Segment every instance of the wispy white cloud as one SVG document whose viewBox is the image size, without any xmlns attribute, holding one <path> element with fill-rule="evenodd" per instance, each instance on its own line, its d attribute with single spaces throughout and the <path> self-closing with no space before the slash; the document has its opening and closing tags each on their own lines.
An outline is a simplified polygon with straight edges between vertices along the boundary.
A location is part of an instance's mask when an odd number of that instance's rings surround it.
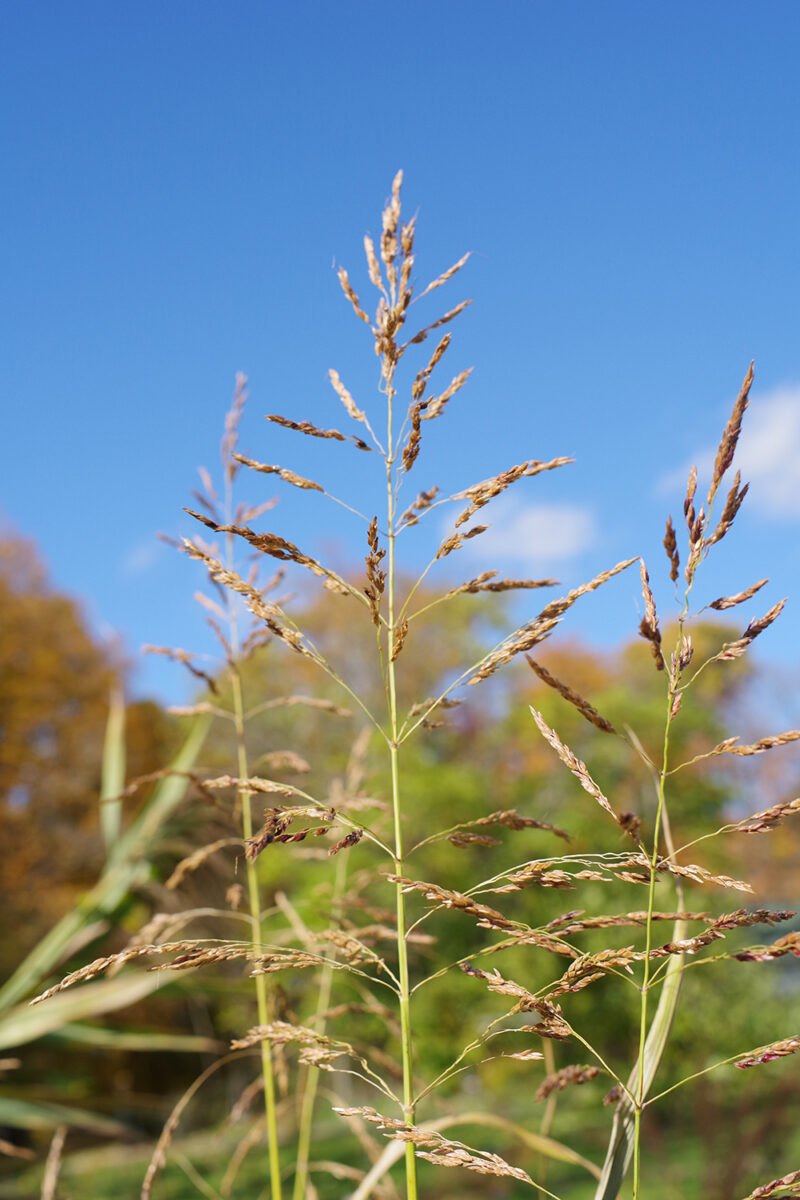
<svg viewBox="0 0 800 1200">
<path fill-rule="evenodd" d="M 156 565 L 163 547 L 154 537 L 140 542 L 129 548 L 123 556 L 120 565 L 120 569 L 123 576 L 130 577 L 141 575 L 153 569 Z"/>
<path fill-rule="evenodd" d="M 464 543 L 461 553 L 487 564 L 502 563 L 519 568 L 541 568 L 576 557 L 588 549 L 596 539 L 598 530 L 595 514 L 589 507 L 571 504 L 526 504 L 507 495 L 500 498 L 476 518 L 479 523 L 491 524 L 486 533 Z"/>
<path fill-rule="evenodd" d="M 751 485 L 747 501 L 748 507 L 770 517 L 800 519 L 800 385 L 777 388 L 762 395 L 754 396 L 744 420 L 735 463 L 741 471 L 743 480 Z M 661 492 L 684 486 L 691 463 L 664 475 L 658 483 Z M 705 447 L 691 460 L 697 464 L 701 480 L 708 480 L 714 462 L 716 447 Z"/>
</svg>

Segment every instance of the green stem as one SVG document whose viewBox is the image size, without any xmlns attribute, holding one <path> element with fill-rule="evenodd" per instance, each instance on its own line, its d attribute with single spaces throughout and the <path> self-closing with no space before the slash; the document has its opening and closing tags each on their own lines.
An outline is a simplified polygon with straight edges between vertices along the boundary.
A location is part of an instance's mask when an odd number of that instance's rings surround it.
<svg viewBox="0 0 800 1200">
<path fill-rule="evenodd" d="M 391 735 L 389 746 L 391 768 L 394 839 L 394 871 L 397 876 L 404 875 L 404 861 L 401 823 L 396 673 L 392 653 L 391 640 L 394 636 L 395 614 L 395 500 L 392 482 L 393 449 L 392 432 L 392 411 L 393 391 L 389 382 L 388 391 L 388 451 L 386 460 L 388 521 L 388 607 L 389 647 L 387 676 Z M 415 1107 L 413 1093 L 413 1061 L 408 960 L 406 930 L 405 896 L 401 884 L 396 884 L 396 929 L 399 983 L 399 1009 L 401 1032 L 401 1051 L 403 1078 L 403 1116 L 408 1125 L 415 1122 Z M 417 1179 L 416 1160 L 413 1144 L 409 1143 L 405 1149 L 407 1200 L 417 1200 Z"/>
<path fill-rule="evenodd" d="M 265 1113 L 267 1126 L 271 1200 L 280 1200 L 282 1195 L 274 1068 L 270 1043 L 265 1040 L 260 1043 L 262 1074 L 264 1085 Z M 244 708 L 241 679 L 238 662 L 239 644 L 237 618 L 232 595 L 229 602 L 229 621 L 231 641 L 231 660 L 230 673 L 237 752 L 238 778 L 243 781 L 249 778 L 245 735 Z M 246 859 L 246 875 L 254 954 L 258 955 L 262 950 L 261 907 L 257 871 L 254 863 Z M 256 975 L 255 981 L 258 1021 L 261 1025 L 269 1024 L 269 1010 L 265 975 Z M 243 836 L 246 841 L 253 836 L 251 792 L 240 785 L 239 794 L 241 809 Z M 226 471 L 226 499 L 228 508 L 232 508 L 230 476 Z M 227 536 L 229 561 L 233 560 L 233 534 Z"/>
<path fill-rule="evenodd" d="M 676 678 L 671 679 L 667 692 L 667 712 L 664 737 L 662 763 L 658 779 L 658 794 L 650 869 L 643 978 L 641 995 L 638 1070 L 634 1115 L 633 1178 L 633 1200 L 639 1200 L 641 1153 L 641 1122 L 644 1105 L 644 1078 L 649 989 L 651 969 L 651 955 L 654 927 L 655 889 L 662 820 L 665 816 L 665 789 L 668 770 L 670 735 L 673 716 L 673 703 L 678 687 L 677 671 Z M 675 654 L 677 659 L 683 639 L 683 631 L 687 608 L 686 600 L 678 621 L 678 635 Z"/>
<path fill-rule="evenodd" d="M 293 1194 L 293 1200 L 305 1200 L 307 1187 L 314 1110 L 319 1082 L 319 1071 L 311 1067 L 307 1067 L 301 1109 Z M 323 969 L 317 1000 L 317 1014 L 324 1013 L 330 1006 L 334 968 L 333 962 L 328 962 Z M 340 854 L 337 859 L 332 908 L 335 913 L 338 909 L 346 878 L 348 858 L 346 854 Z M 324 1021 L 318 1024 L 319 1031 L 324 1035 L 326 1026 Z"/>
</svg>

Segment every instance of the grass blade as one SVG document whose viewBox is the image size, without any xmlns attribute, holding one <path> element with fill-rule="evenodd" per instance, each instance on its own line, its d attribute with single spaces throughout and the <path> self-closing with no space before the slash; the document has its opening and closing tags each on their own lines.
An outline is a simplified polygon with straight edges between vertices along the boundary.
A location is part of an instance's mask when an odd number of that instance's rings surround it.
<svg viewBox="0 0 800 1200">
<path fill-rule="evenodd" d="M 643 1098 L 648 1095 L 666 1046 L 677 1003 L 682 976 L 683 956 L 674 956 L 669 960 L 659 1000 L 645 1044 L 643 1082 Z M 624 1096 L 618 1105 L 613 1122 L 611 1136 L 599 1184 L 595 1194 L 595 1200 L 616 1200 L 633 1155 L 634 1108 L 628 1097 Z M 636 1095 L 639 1078 L 638 1060 L 628 1080 L 628 1090 Z M 672 940 L 679 941 L 687 936 L 686 922 L 676 922 Z"/>
<path fill-rule="evenodd" d="M 114 912 L 133 887 L 147 877 L 147 864 L 142 860 L 159 828 L 181 800 L 188 785 L 186 778 L 168 776 L 157 786 L 149 803 L 111 850 L 106 868 L 94 888 L 37 944 L 0 991 L 0 1014 L 38 987 L 42 979 L 82 943 L 84 930 L 99 918 Z M 204 715 L 195 720 L 181 749 L 171 765 L 175 771 L 187 771 L 192 767 L 205 739 L 212 717 Z"/>
<path fill-rule="evenodd" d="M 119 689 L 115 688 L 110 693 L 109 711 L 106 728 L 102 765 L 100 807 L 100 822 L 107 856 L 119 837 L 121 827 L 122 801 L 113 797 L 119 797 L 125 786 L 126 749 L 125 742 L 125 708 L 124 697 Z"/>
</svg>

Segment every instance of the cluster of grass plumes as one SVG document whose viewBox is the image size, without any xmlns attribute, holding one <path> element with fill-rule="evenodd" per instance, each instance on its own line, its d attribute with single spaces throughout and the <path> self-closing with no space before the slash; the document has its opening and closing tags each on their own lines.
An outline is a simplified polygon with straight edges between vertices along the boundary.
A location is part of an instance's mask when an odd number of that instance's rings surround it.
<svg viewBox="0 0 800 1200">
<path fill-rule="evenodd" d="M 765 961 L 799 953 L 796 933 L 728 955 L 722 946 L 730 931 L 785 922 L 791 912 L 739 909 L 717 915 L 687 907 L 685 887 L 749 891 L 747 882 L 688 858 L 667 815 L 674 774 L 722 755 L 757 756 L 800 738 L 796 729 L 743 745 L 733 736 L 684 762 L 674 761 L 671 745 L 685 695 L 711 665 L 739 659 L 780 614 L 782 600 L 698 665 L 689 631 L 696 577 L 709 551 L 730 531 L 746 492 L 737 473 L 714 522 L 722 482 L 732 463 L 753 376 L 749 371 L 720 443 L 705 501 L 697 511 L 697 472 L 691 473 L 684 503 L 684 536 L 669 518 L 663 543 L 679 609 L 674 647 L 667 644 L 644 561 L 632 556 L 532 611 L 513 631 L 424 696 L 401 701 L 404 662 L 429 610 L 478 593 L 532 592 L 555 586 L 554 579 L 501 579 L 493 569 L 430 596 L 428 572 L 488 528 L 473 519 L 508 488 L 572 461 L 528 459 L 446 497 L 431 485 L 404 504 L 401 493 L 419 457 L 428 421 L 441 418 L 470 375 L 462 368 L 434 395 L 434 377 L 452 342 L 451 324 L 466 307 L 465 300 L 407 335 L 415 302 L 448 283 L 466 265 L 466 256 L 414 294 L 414 219 L 402 221 L 399 173 L 383 217 L 379 244 L 365 237 L 367 274 L 378 295 L 372 319 L 343 268 L 338 280 L 377 353 L 386 425 L 358 405 L 336 370 L 329 372 L 333 390 L 358 434 L 273 414 L 267 419 L 282 429 L 355 449 L 375 471 L 385 510 L 371 517 L 293 469 L 261 462 L 237 452 L 237 434 L 245 393 L 240 379 L 223 443 L 224 491 L 220 500 L 206 472 L 194 516 L 223 543 L 186 538 L 182 548 L 205 568 L 212 593 L 201 598 L 222 648 L 226 668 L 210 681 L 214 697 L 196 708 L 227 723 L 234 735 L 236 770 L 200 780 L 205 794 L 225 803 L 238 826 L 182 858 L 169 883 L 177 888 L 218 854 L 237 854 L 245 884 L 233 883 L 228 904 L 248 927 L 245 939 L 168 939 L 175 922 L 162 923 L 156 935 L 73 973 L 40 998 L 120 965 L 154 956 L 150 969 L 166 973 L 226 962 L 244 963 L 255 990 L 257 1019 L 175 1108 L 157 1148 L 141 1196 L 149 1197 L 187 1102 L 209 1075 L 246 1055 L 260 1058 L 260 1076 L 248 1088 L 242 1110 L 263 1090 L 265 1109 L 235 1151 L 221 1194 L 230 1195 L 243 1157 L 266 1136 L 271 1200 L 279 1200 L 289 1172 L 294 1200 L 312 1196 L 310 1177 L 320 1070 L 341 1082 L 333 1106 L 372 1159 L 364 1170 L 327 1162 L 329 1174 L 354 1182 L 353 1198 L 398 1194 L 390 1170 L 402 1157 L 406 1200 L 417 1200 L 417 1161 L 501 1177 L 548 1195 L 547 1165 L 563 1162 L 595 1179 L 597 1200 L 613 1200 L 632 1162 L 634 1200 L 643 1189 L 642 1120 L 649 1107 L 689 1079 L 653 1094 L 685 971 L 710 960 Z M 620 738 L 652 778 L 654 803 L 638 812 L 620 808 L 538 708 L 532 708 L 531 739 L 542 736 L 585 794 L 598 808 L 610 836 L 606 846 L 561 850 L 570 832 L 543 818 L 534 796 L 529 811 L 492 805 L 472 820 L 430 810 L 416 840 L 411 839 L 405 788 L 412 739 L 426 737 L 458 702 L 457 690 L 480 684 L 511 662 L 527 659 L 534 674 L 604 737 Z M 659 749 L 644 746 L 633 729 L 609 718 L 530 653 L 552 635 L 576 601 L 638 564 L 645 612 L 639 631 L 664 682 L 664 738 Z M 350 579 L 278 534 L 253 528 L 272 503 L 234 506 L 233 483 L 242 468 L 330 498 L 363 521 L 364 577 Z M 316 790 L 286 780 L 308 772 L 309 763 L 285 747 L 263 753 L 256 774 L 246 736 L 247 714 L 301 705 L 360 719 L 345 772 Z M 351 628 L 373 646 L 381 686 L 367 696 L 275 596 L 286 564 L 302 568 L 358 609 Z M 475 1019 L 467 1040 L 423 1078 L 414 1010 L 422 990 L 446 978 Z M 342 694 L 341 701 L 297 694 L 265 700 L 245 695 L 242 666 L 269 641 L 291 651 Z M 527 1126 L 473 1105 L 454 1115 L 453 1090 L 465 1073 L 499 1058 L 530 1076 L 531 1109 Z M 596 1086 L 614 1112 L 606 1160 L 601 1168 L 550 1135 L 556 1103 L 562 1093 Z M 602 1004 L 588 1026 L 573 1017 L 573 997 L 594 986 L 632 990 L 639 1006 L 632 1068 L 606 1056 L 598 1033 Z M 418 875 L 443 856 L 506 850 L 499 833 L 512 842 L 534 833 L 559 852 L 516 858 L 462 888 Z M 398 539 L 450 502 L 458 506 L 450 527 L 433 541 L 429 564 L 409 586 L 399 576 Z M 485 1126 L 531 1151 L 530 1171 L 495 1153 L 444 1137 L 440 1130 L 461 1123 Z M 294 872 L 325 879 L 325 904 L 315 913 L 275 882 L 274 854 L 296 854 Z M 629 898 L 622 912 L 571 910 L 551 917 L 545 897 L 587 887 Z M 768 831 L 799 808 L 790 800 L 707 832 L 705 836 Z M 794 1053 L 800 1044 L 789 1030 L 773 1041 L 724 1060 L 743 1071 Z M 268 977 L 301 970 L 311 977 L 302 1021 L 282 1004 Z M 408 403 L 399 404 L 401 366 L 435 332 L 436 346 L 410 378 Z M 437 952 L 443 921 L 462 921 L 462 952 L 448 960 Z M 367 782 L 367 754 L 382 756 L 385 795 L 373 794 Z M 722 612 L 750 600 L 766 580 L 710 605 Z M 296 1103 L 285 1076 L 288 1049 L 297 1055 Z M 335 1038 L 326 1030 L 339 1020 L 353 1020 L 353 1036 Z M 284 565 L 264 584 L 256 568 L 273 559 Z M 183 650 L 172 655 L 202 678 L 208 677 Z M 610 944 L 587 948 L 583 938 L 599 931 Z M 237 546 L 255 558 L 252 568 L 239 565 Z M 451 1110 L 443 1115 L 432 1106 L 443 1093 Z M 555 1047 L 577 1060 L 556 1066 Z M 780 1179 L 751 1194 L 774 1194 Z M 628 945 L 613 941 L 610 931 L 622 929 Z M 360 1018 L 373 1035 L 359 1041 Z M 385 1112 L 368 1104 L 378 1093 Z"/>
</svg>

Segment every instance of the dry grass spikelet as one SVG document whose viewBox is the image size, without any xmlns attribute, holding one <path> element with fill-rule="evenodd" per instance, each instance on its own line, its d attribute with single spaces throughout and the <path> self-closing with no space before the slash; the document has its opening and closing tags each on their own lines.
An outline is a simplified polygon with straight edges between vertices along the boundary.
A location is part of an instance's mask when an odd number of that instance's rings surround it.
<svg viewBox="0 0 800 1200">
<path fill-rule="evenodd" d="M 768 1183 L 757 1188 L 743 1200 L 789 1200 L 789 1197 L 795 1197 L 800 1195 L 800 1169 L 773 1180 Z M 784 1192 L 782 1197 L 778 1195 L 779 1190 L 789 1187 L 789 1192 Z"/>
<path fill-rule="evenodd" d="M 748 600 L 760 590 L 769 580 L 765 578 L 741 592 L 729 597 L 720 597 L 711 602 L 709 607 L 716 610 L 721 611 L 737 605 Z"/>
<path fill-rule="evenodd" d="M 534 1097 L 535 1101 L 540 1102 L 548 1098 L 552 1093 L 561 1091 L 571 1085 L 580 1085 L 596 1077 L 600 1072 L 597 1066 L 588 1066 L 570 1065 L 547 1076 L 536 1092 Z"/>
<path fill-rule="evenodd" d="M 722 478 L 732 463 L 741 430 L 741 422 L 749 402 L 749 394 L 754 376 L 754 365 L 751 361 L 732 412 L 724 431 L 718 448 L 705 507 L 710 508 L 718 491 Z"/>
<path fill-rule="evenodd" d="M 533 659 L 530 655 L 526 655 L 526 660 L 534 672 L 541 681 L 556 691 L 578 710 L 583 717 L 596 727 L 605 732 L 615 734 L 616 732 L 612 724 L 598 713 L 589 702 L 582 697 L 570 687 L 554 677 L 544 666 Z"/>
</svg>

